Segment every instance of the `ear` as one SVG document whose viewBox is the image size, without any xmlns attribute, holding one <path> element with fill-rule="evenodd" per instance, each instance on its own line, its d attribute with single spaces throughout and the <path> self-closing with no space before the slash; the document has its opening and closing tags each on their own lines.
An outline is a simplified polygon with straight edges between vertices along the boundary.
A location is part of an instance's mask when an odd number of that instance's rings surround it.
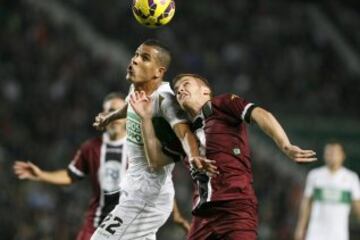
<svg viewBox="0 0 360 240">
<path fill-rule="evenodd" d="M 163 78 L 164 75 L 167 69 L 164 67 L 161 67 L 157 68 L 155 75 L 156 78 Z"/>
<path fill-rule="evenodd" d="M 206 86 L 202 85 L 201 87 L 201 91 L 203 95 L 211 95 L 211 90 Z"/>
</svg>

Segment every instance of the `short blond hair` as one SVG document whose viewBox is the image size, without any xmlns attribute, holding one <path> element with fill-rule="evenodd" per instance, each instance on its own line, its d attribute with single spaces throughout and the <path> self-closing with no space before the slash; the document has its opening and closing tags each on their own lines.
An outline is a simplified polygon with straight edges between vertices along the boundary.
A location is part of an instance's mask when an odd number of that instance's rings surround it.
<svg viewBox="0 0 360 240">
<path fill-rule="evenodd" d="M 212 96 L 213 91 L 207 79 L 204 77 L 198 74 L 188 73 L 182 73 L 177 75 L 172 79 L 171 86 L 174 91 L 175 89 L 175 84 L 180 80 L 185 77 L 190 77 L 195 78 L 201 81 L 204 85 L 210 89 L 211 95 Z"/>
</svg>

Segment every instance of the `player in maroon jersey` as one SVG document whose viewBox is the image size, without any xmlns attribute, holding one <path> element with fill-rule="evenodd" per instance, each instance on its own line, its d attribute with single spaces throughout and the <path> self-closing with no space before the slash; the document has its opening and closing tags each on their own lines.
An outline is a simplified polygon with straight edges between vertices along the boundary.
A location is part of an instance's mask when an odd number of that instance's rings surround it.
<svg viewBox="0 0 360 240">
<path fill-rule="evenodd" d="M 296 162 L 308 162 L 316 160 L 315 152 L 311 150 L 304 150 L 292 144 L 281 126 L 272 114 L 262 108 L 255 105 L 234 94 L 226 94 L 213 97 L 211 88 L 207 80 L 201 76 L 193 74 L 182 74 L 175 77 L 172 84 L 178 103 L 186 111 L 193 122 L 193 131 L 196 135 L 200 143 L 200 153 L 209 159 L 215 160 L 220 175 L 211 177 L 201 171 L 192 169 L 192 176 L 197 187 L 193 198 L 193 213 L 194 217 L 188 239 L 193 240 L 227 239 L 232 240 L 252 240 L 257 238 L 257 201 L 252 184 L 253 180 L 248 137 L 245 123 L 255 122 L 267 136 L 271 137 L 281 151 Z"/>
<path fill-rule="evenodd" d="M 118 204 L 120 193 L 120 182 L 121 178 L 124 174 L 126 166 L 125 141 L 126 134 L 125 127 L 125 120 L 117 120 L 107 125 L 105 133 L 100 137 L 90 139 L 83 143 L 75 155 L 68 168 L 55 171 L 45 171 L 30 162 L 25 162 L 17 161 L 14 165 L 14 170 L 18 178 L 45 182 L 58 185 L 70 185 L 83 178 L 88 176 L 93 190 L 93 196 L 86 214 L 86 218 L 83 226 L 77 236 L 76 240 L 89 240 L 98 225 L 114 207 Z M 121 108 L 126 104 L 122 95 L 118 93 L 111 93 L 105 97 L 103 104 L 103 109 L 105 113 Z M 185 230 L 188 229 L 188 223 L 179 212 L 175 205 L 174 210 L 173 220 L 182 226 Z"/>
<path fill-rule="evenodd" d="M 77 240 L 88 240 L 104 217 L 115 207 L 119 200 L 120 180 L 124 173 L 126 165 L 125 144 L 124 146 L 126 133 L 124 120 L 118 120 L 108 125 L 104 134 L 100 137 L 93 138 L 86 141 L 81 145 L 67 169 L 62 169 L 55 171 L 45 171 L 30 162 L 21 162 L 19 161 L 14 164 L 14 170 L 19 179 L 25 179 L 45 182 L 58 185 L 70 185 L 83 178 L 88 175 L 93 191 L 93 195 L 88 208 L 84 224 L 77 236 Z M 104 98 L 103 107 L 104 112 L 110 112 L 116 109 L 123 107 L 125 103 L 123 96 L 117 93 L 111 93 Z"/>
</svg>

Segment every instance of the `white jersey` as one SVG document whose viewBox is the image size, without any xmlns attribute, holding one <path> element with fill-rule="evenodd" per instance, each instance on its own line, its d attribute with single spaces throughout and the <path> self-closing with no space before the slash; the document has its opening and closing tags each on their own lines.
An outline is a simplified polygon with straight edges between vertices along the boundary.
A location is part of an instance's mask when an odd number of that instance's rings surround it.
<svg viewBox="0 0 360 240">
<path fill-rule="evenodd" d="M 306 240 L 348 240 L 349 238 L 348 222 L 352 202 L 355 201 L 360 200 L 360 184 L 357 174 L 343 167 L 334 173 L 330 172 L 331 171 L 325 166 L 312 170 L 308 175 L 304 195 L 312 199 L 312 204 L 310 220 L 306 237 Z"/>
<path fill-rule="evenodd" d="M 122 186 L 123 190 L 135 198 L 139 198 L 149 203 L 154 203 L 155 199 L 161 194 L 169 194 L 173 195 L 174 190 L 173 186 L 171 173 L 174 167 L 174 163 L 169 164 L 159 171 L 155 172 L 150 172 L 147 160 L 145 154 L 144 146 L 141 128 L 141 120 L 129 103 L 127 113 L 127 124 L 126 122 L 127 133 L 128 167 L 125 179 Z M 153 107 L 153 117 L 161 117 L 165 118 L 172 128 L 177 123 L 186 121 L 184 114 L 176 103 L 176 100 L 168 82 L 164 82 L 157 90 L 153 92 L 151 96 Z M 129 92 L 129 96 L 134 91 L 132 85 Z"/>
<path fill-rule="evenodd" d="M 173 208 L 174 190 L 171 173 L 174 167 L 174 163 L 166 165 L 163 169 L 152 173 L 149 168 L 145 153 L 142 134 L 141 121 L 140 117 L 136 114 L 130 105 L 128 105 L 126 126 L 127 130 L 127 141 L 128 167 L 125 177 L 122 181 L 121 186 L 121 195 L 119 204 L 107 217 L 97 229 L 91 239 L 92 240 L 155 240 L 157 231 L 167 220 Z M 170 87 L 169 83 L 163 83 L 151 96 L 153 107 L 153 117 L 164 117 L 171 127 L 180 122 L 186 121 L 184 114 L 178 106 L 174 95 Z M 133 92 L 133 86 L 130 87 L 129 95 Z"/>
</svg>

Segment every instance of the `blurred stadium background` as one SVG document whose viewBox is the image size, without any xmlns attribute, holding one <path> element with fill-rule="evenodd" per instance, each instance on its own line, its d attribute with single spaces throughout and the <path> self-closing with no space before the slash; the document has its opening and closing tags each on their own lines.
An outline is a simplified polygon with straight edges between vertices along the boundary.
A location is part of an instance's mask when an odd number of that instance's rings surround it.
<svg viewBox="0 0 360 240">
<path fill-rule="evenodd" d="M 126 92 L 129 85 L 123 78 L 127 63 L 136 47 L 147 38 L 157 38 L 169 45 L 174 54 L 173 64 L 168 75 L 168 79 L 180 72 L 197 72 L 208 77 L 217 93 L 232 92 L 243 96 L 272 111 L 280 120 L 294 142 L 316 150 L 321 160 L 322 147 L 326 140 L 335 138 L 344 143 L 347 153 L 346 166 L 360 173 L 360 109 L 360 9 L 357 1 L 331 0 L 322 1 L 260 0 L 228 0 L 218 1 L 196 0 L 176 0 L 177 12 L 170 26 L 155 30 L 146 29 L 135 22 L 130 9 L 131 0 L 0 0 L 0 217 L 0 238 L 6 240 L 71 240 L 82 223 L 83 215 L 88 202 L 90 189 L 85 182 L 74 186 L 61 188 L 44 184 L 21 182 L 14 177 L 11 167 L 15 159 L 29 160 L 49 170 L 67 166 L 75 150 L 82 141 L 98 133 L 90 126 L 95 115 L 100 111 L 102 98 L 108 92 L 116 90 Z M 323 163 L 300 166 L 292 163 L 276 150 L 273 143 L 254 127 L 251 136 L 256 190 L 260 204 L 259 240 L 292 238 L 306 173 L 310 169 Z M 174 174 L 178 200 L 187 218 L 191 218 L 190 210 L 191 180 L 182 164 L 178 164 Z M 182 230 L 168 222 L 158 235 L 160 240 L 185 239 Z M 360 224 L 353 220 L 350 227 L 352 239 L 360 235 Z"/>
</svg>

